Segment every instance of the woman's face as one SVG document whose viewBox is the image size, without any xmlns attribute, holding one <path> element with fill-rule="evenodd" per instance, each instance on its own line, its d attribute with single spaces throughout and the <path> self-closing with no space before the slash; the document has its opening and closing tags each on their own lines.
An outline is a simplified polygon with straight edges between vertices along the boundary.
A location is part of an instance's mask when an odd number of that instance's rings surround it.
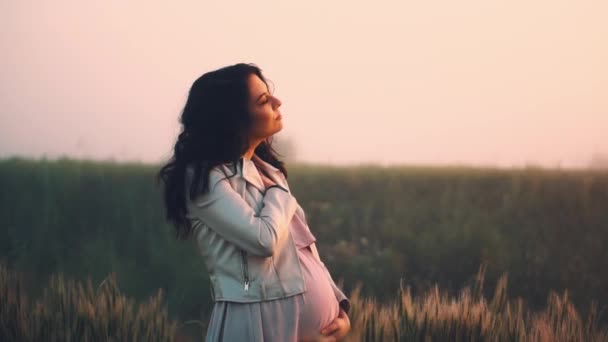
<svg viewBox="0 0 608 342">
<path fill-rule="evenodd" d="M 281 115 L 279 108 L 281 104 L 280 100 L 271 94 L 266 84 L 256 75 L 252 74 L 248 78 L 249 98 L 249 109 L 253 119 L 253 123 L 250 135 L 252 139 L 263 139 L 280 131 L 283 126 Z"/>
</svg>

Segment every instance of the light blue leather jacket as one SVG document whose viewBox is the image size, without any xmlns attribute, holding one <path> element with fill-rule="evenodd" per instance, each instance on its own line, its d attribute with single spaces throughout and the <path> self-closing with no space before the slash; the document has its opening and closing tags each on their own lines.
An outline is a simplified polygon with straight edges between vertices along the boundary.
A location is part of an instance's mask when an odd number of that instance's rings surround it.
<svg viewBox="0 0 608 342">
<path fill-rule="evenodd" d="M 204 258 L 210 279 L 211 295 L 214 301 L 254 302 L 282 298 L 298 294 L 306 291 L 300 263 L 296 250 L 296 246 L 288 227 L 295 212 L 302 209 L 293 195 L 282 172 L 254 154 L 252 159 L 241 157 L 235 168 L 232 163 L 221 164 L 211 170 L 209 176 L 209 192 L 199 195 L 191 202 L 187 196 L 188 219 L 192 222 L 199 251 Z M 335 283 L 320 257 L 314 242 L 311 243 L 311 251 L 324 268 L 340 306 L 348 313 L 350 306 L 350 301 Z M 256 167 L 261 168 L 276 185 L 265 187 Z M 186 184 L 188 190 L 194 170 L 188 166 L 186 174 Z"/>
</svg>

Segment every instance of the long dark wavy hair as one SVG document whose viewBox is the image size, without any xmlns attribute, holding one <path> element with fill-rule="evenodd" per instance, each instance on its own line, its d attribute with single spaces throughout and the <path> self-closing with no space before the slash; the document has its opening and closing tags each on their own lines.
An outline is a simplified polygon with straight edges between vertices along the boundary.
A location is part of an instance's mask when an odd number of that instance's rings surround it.
<svg viewBox="0 0 608 342">
<path fill-rule="evenodd" d="M 251 74 L 256 75 L 268 86 L 267 80 L 262 74 L 261 69 L 253 63 L 239 63 L 205 73 L 193 82 L 179 121 L 182 126 L 173 150 L 173 156 L 159 171 L 156 178 L 157 184 L 163 183 L 163 196 L 166 212 L 166 220 L 176 228 L 176 238 L 187 239 L 191 237 L 193 229 L 186 215 L 186 167 L 191 165 L 194 171 L 194 175 L 187 193 L 192 201 L 202 191 L 208 191 L 209 172 L 216 165 L 233 162 L 235 166 L 240 158 L 249 148 L 249 131 L 253 120 L 248 110 L 249 92 L 247 80 Z M 272 147 L 272 135 L 259 144 L 254 152 L 258 157 L 279 169 L 287 177 L 287 171 L 282 161 L 278 159 L 277 153 Z"/>
</svg>

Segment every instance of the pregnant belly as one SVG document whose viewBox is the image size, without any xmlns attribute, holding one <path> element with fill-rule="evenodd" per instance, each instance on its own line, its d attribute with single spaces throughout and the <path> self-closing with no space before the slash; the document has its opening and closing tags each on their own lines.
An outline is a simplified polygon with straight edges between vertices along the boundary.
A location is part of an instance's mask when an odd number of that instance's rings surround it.
<svg viewBox="0 0 608 342">
<path fill-rule="evenodd" d="M 314 256 L 309 248 L 305 247 L 298 250 L 298 253 L 307 290 L 303 294 L 301 298 L 302 304 L 300 309 L 299 326 L 299 338 L 304 339 L 311 339 L 320 334 L 320 330 L 333 321 L 339 314 L 339 304 L 336 298 L 326 273 L 323 267 Z"/>
</svg>

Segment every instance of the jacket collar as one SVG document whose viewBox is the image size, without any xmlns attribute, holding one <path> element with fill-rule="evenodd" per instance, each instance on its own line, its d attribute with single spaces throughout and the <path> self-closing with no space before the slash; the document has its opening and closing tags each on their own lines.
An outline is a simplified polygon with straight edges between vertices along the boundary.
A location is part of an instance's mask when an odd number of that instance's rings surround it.
<svg viewBox="0 0 608 342">
<path fill-rule="evenodd" d="M 255 164 L 260 166 L 270 173 L 277 172 L 282 172 L 277 168 L 275 167 L 271 164 L 265 161 L 255 154 L 254 153 L 251 160 L 255 163 Z"/>
<path fill-rule="evenodd" d="M 237 174 L 243 177 L 248 182 L 256 187 L 260 192 L 265 193 L 265 186 L 259 173 L 258 169 L 263 169 L 274 182 L 288 189 L 286 182 L 280 170 L 269 163 L 263 160 L 255 154 L 253 154 L 252 158 L 248 159 L 242 156 L 238 161 L 237 166 Z"/>
</svg>

